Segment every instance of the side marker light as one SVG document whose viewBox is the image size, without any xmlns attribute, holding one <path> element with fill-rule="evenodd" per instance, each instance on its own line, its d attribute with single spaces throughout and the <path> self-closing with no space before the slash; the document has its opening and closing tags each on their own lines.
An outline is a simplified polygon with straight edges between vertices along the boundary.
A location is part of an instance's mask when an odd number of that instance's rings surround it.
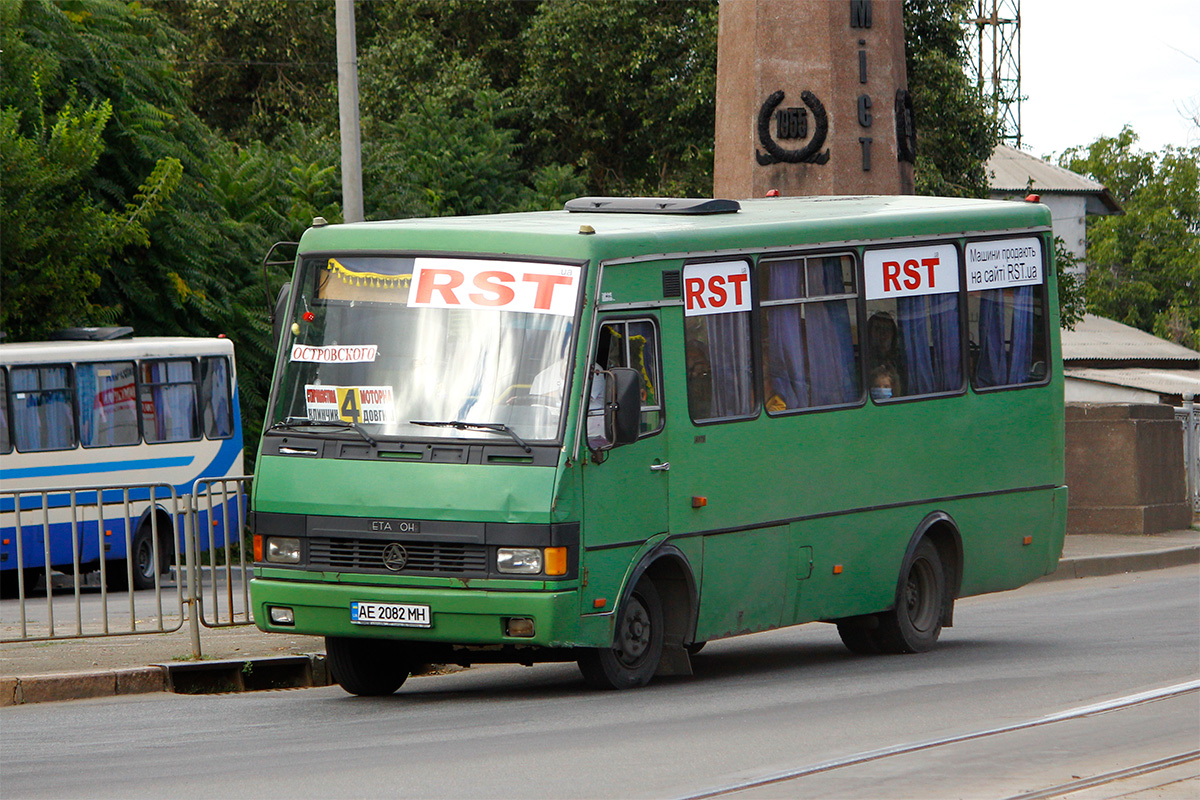
<svg viewBox="0 0 1200 800">
<path fill-rule="evenodd" d="M 707 498 L 702 496 L 692 496 L 692 508 L 699 508 L 707 506 Z"/>
<path fill-rule="evenodd" d="M 1027 546 L 1032 544 L 1033 540 L 1033 536 L 1025 536 L 1023 540 L 1023 544 Z"/>
<path fill-rule="evenodd" d="M 593 608 L 604 608 L 607 603 L 607 598 L 598 598 L 593 601 Z"/>
<path fill-rule="evenodd" d="M 833 574 L 838 575 L 843 573 L 843 565 L 838 564 L 833 566 Z"/>
</svg>

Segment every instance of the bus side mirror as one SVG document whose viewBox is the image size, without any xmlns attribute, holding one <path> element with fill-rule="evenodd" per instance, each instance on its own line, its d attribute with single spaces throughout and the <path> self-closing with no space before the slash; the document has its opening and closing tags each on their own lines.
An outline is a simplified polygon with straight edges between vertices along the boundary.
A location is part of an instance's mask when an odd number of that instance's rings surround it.
<svg viewBox="0 0 1200 800">
<path fill-rule="evenodd" d="M 605 431 L 607 439 L 613 447 L 631 443 L 637 440 L 639 434 L 641 405 L 641 376 L 636 369 L 625 367 L 616 367 L 611 369 L 606 377 L 606 387 Z"/>
<path fill-rule="evenodd" d="M 272 323 L 274 340 L 276 349 L 280 346 L 285 320 L 284 319 L 290 297 L 291 283 L 287 282 L 282 285 L 275 301 L 272 317 Z"/>
</svg>

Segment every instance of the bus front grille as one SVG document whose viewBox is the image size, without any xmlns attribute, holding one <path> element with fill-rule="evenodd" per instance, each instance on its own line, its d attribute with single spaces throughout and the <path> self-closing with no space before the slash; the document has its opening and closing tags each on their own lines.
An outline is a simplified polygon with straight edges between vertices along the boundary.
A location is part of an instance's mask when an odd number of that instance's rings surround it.
<svg viewBox="0 0 1200 800">
<path fill-rule="evenodd" d="M 488 570 L 487 547 L 482 545 L 447 543 L 419 543 L 411 542 L 397 543 L 375 540 L 332 538 L 310 538 L 307 564 L 311 567 L 342 571 L 375 572 L 390 574 L 486 574 Z M 400 545 L 399 551 L 394 547 L 389 550 L 390 545 Z"/>
</svg>

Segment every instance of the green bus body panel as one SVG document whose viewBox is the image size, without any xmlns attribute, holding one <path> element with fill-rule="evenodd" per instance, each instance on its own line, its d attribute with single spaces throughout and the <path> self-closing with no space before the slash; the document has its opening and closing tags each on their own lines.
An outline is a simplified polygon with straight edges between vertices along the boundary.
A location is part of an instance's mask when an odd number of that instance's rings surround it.
<svg viewBox="0 0 1200 800">
<path fill-rule="evenodd" d="M 256 511 L 298 514 L 476 522 L 549 523 L 557 471 L 548 467 L 454 464 L 411 462 L 296 458 L 298 457 L 260 457 L 256 471 L 254 499 Z"/>
<path fill-rule="evenodd" d="M 614 614 L 642 560 L 667 545 L 684 558 L 700 592 L 694 639 L 700 641 L 791 624 L 881 611 L 894 606 L 899 570 L 914 531 L 932 515 L 951 519 L 962 541 L 960 596 L 1013 588 L 1054 570 L 1062 549 L 1066 512 L 1063 455 L 1063 388 L 1049 210 L 1039 204 L 913 197 L 742 200 L 743 212 L 699 217 L 554 212 L 361 223 L 310 228 L 301 239 L 300 255 L 345 252 L 511 257 L 584 262 L 587 271 L 566 431 L 558 467 L 262 457 L 253 489 L 256 512 L 509 523 L 580 522 L 579 580 L 572 583 L 428 579 L 259 569 L 251 585 L 257 624 L 265 630 L 345 636 L 371 636 L 475 645 L 514 644 L 602 647 L 612 643 Z M 663 298 L 663 272 L 677 271 L 688 260 L 756 257 L 793 248 L 852 249 L 857 245 L 1010 234 L 1040 236 L 1048 253 L 1051 377 L 1048 384 L 877 405 L 865 399 L 860 407 L 697 425 L 688 416 L 683 314 L 679 298 Z M 608 452 L 601 464 L 589 460 L 586 446 L 575 452 L 588 371 L 589 337 L 599 319 L 653 317 L 660 325 L 665 426 L 660 433 Z M 358 600 L 430 604 L 434 621 L 432 629 L 365 627 L 349 623 L 349 603 Z M 536 639 L 506 639 L 502 622 L 513 615 L 535 618 Z M 293 607 L 297 624 L 277 627 L 268 622 L 267 604 Z M 670 472 L 648 469 L 669 460 Z"/>
</svg>

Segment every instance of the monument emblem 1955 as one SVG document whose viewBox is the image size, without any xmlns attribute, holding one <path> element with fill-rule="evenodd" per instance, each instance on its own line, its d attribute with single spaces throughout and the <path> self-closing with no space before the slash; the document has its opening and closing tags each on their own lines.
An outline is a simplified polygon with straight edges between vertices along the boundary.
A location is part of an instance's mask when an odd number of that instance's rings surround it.
<svg viewBox="0 0 1200 800">
<path fill-rule="evenodd" d="M 906 86 L 902 0 L 723 0 L 719 16 L 714 197 L 761 197 L 771 189 L 785 195 L 910 194 L 913 190 L 912 165 L 917 151 L 911 101 Z"/>
</svg>

